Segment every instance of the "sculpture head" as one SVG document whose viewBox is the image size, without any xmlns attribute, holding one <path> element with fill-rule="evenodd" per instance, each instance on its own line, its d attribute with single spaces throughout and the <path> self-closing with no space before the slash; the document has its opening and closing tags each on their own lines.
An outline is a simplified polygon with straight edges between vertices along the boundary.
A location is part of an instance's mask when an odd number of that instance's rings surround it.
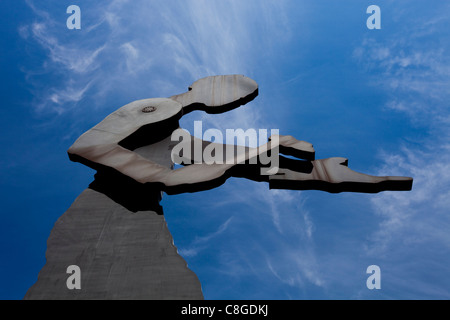
<svg viewBox="0 0 450 320">
<path fill-rule="evenodd" d="M 229 75 L 227 76 L 214 76 L 203 78 L 194 82 L 193 84 L 189 86 L 189 90 L 185 93 L 173 96 L 170 99 L 180 102 L 183 106 L 185 114 L 195 110 L 201 110 L 212 114 L 225 112 L 243 105 L 252 100 L 258 95 L 258 85 L 253 79 L 240 75 Z"/>
</svg>

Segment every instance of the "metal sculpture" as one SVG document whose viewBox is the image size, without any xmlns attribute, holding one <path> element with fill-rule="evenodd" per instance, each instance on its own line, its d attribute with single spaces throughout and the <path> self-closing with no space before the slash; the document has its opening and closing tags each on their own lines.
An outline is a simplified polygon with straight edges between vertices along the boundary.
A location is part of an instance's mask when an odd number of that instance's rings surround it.
<svg viewBox="0 0 450 320">
<path fill-rule="evenodd" d="M 204 77 L 191 85 L 186 93 L 166 98 L 147 99 L 132 102 L 112 113 L 101 122 L 81 136 L 67 151 L 71 160 L 80 162 L 100 172 L 112 171 L 132 179 L 138 183 L 150 185 L 169 194 L 198 191 L 215 187 L 221 184 L 230 176 L 242 177 L 258 181 L 267 181 L 270 188 L 278 188 L 304 190 L 313 189 L 331 192 L 378 192 L 386 190 L 411 190 L 413 179 L 409 177 L 384 176 L 380 177 L 358 173 L 348 168 L 348 159 L 339 157 L 319 160 L 315 160 L 315 152 L 311 143 L 297 140 L 291 136 L 277 136 L 258 148 L 235 148 L 230 159 L 225 145 L 214 146 L 222 151 L 224 161 L 218 164 L 198 163 L 190 156 L 177 154 L 183 161 L 183 167 L 173 171 L 173 162 L 166 161 L 164 165 L 155 160 L 144 157 L 133 151 L 143 146 L 154 147 L 156 157 L 160 159 L 174 159 L 173 153 L 176 143 L 168 139 L 179 127 L 178 120 L 184 115 L 194 110 L 202 110 L 208 113 L 219 113 L 229 111 L 254 99 L 258 93 L 258 84 L 250 78 L 240 75 Z M 270 152 L 276 152 L 281 161 L 274 174 L 267 173 L 263 174 L 253 166 L 264 166 L 258 158 Z M 201 145 L 203 149 L 213 143 L 192 137 L 186 143 Z M 298 156 L 299 160 L 292 160 L 282 155 Z"/>
<path fill-rule="evenodd" d="M 375 177 L 349 170 L 346 158 L 334 158 L 315 160 L 315 152 L 311 143 L 297 140 L 291 136 L 272 136 L 268 142 L 256 148 L 245 147 L 208 142 L 188 135 L 179 126 L 179 118 L 195 109 L 214 114 L 228 111 L 247 103 L 258 95 L 258 85 L 252 79 L 239 75 L 209 77 L 196 81 L 186 93 L 167 98 L 146 99 L 130 103 L 107 116 L 104 120 L 81 136 L 68 150 L 69 157 L 96 170 L 95 179 L 81 194 L 55 224 L 47 241 L 46 263 L 39 274 L 37 281 L 28 291 L 24 299 L 203 299 L 200 281 L 176 250 L 159 203 L 162 191 L 169 194 L 200 191 L 219 186 L 232 176 L 267 182 L 270 188 L 313 189 L 331 192 L 377 192 L 385 190 L 411 190 L 412 177 Z M 81 290 L 69 290 L 66 268 L 71 266 L 77 266 L 81 273 Z M 220 156 L 218 162 L 197 161 L 196 152 L 214 149 Z M 267 157 L 278 159 L 277 166 L 268 166 Z M 175 160 L 184 167 L 175 169 Z M 184 136 L 183 142 L 174 138 Z M 292 155 L 296 160 L 282 155 Z"/>
</svg>

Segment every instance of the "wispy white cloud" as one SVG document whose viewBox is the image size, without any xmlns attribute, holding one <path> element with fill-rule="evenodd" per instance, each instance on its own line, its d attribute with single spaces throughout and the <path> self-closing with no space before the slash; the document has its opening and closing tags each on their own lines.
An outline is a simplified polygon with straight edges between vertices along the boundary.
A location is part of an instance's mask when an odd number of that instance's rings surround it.
<svg viewBox="0 0 450 320">
<path fill-rule="evenodd" d="M 450 154 L 448 125 L 447 120 L 450 114 L 449 100 L 450 75 L 448 46 L 443 46 L 439 43 L 431 43 L 427 46 L 416 47 L 412 45 L 415 41 L 407 41 L 421 36 L 424 32 L 428 35 L 432 32 L 437 32 L 435 26 L 449 21 L 448 15 L 433 18 L 434 23 L 426 22 L 419 23 L 416 30 L 407 32 L 407 37 L 398 35 L 405 34 L 403 29 L 382 43 L 371 39 L 365 39 L 360 47 L 355 49 L 354 54 L 358 61 L 370 71 L 378 70 L 383 76 L 383 80 L 373 84 L 384 88 L 391 98 L 386 103 L 387 110 L 393 110 L 404 113 L 411 120 L 427 127 L 432 135 L 416 142 L 421 145 L 405 147 L 398 153 L 381 151 L 380 158 L 384 162 L 379 172 L 388 175 L 409 175 L 415 179 L 412 193 L 391 193 L 381 194 L 374 198 L 373 203 L 376 209 L 384 218 L 376 237 L 381 248 L 390 243 L 390 237 L 398 238 L 395 231 L 411 228 L 418 229 L 413 225 L 422 221 L 425 227 L 431 214 L 438 220 L 439 213 L 447 210 L 449 202 L 441 200 L 447 198 L 446 190 L 450 184 L 449 166 Z M 439 234 L 440 224 L 435 224 L 435 235 Z M 408 236 L 406 232 L 401 234 L 407 238 L 414 237 L 416 231 Z"/>
<path fill-rule="evenodd" d="M 434 146 L 430 149 L 421 150 L 404 148 L 402 153 L 383 156 L 385 162 L 380 171 L 386 174 L 403 174 L 413 176 L 414 180 L 413 190 L 408 193 L 401 193 L 395 192 L 377 195 L 372 201 L 376 211 L 383 219 L 378 230 L 373 237 L 373 243 L 368 249 L 375 252 L 385 250 L 389 246 L 400 240 L 402 243 L 428 241 L 432 239 L 450 248 L 450 237 L 446 231 L 450 225 L 450 216 L 447 215 L 450 202 L 450 159 L 449 144 L 438 147 Z"/>
<path fill-rule="evenodd" d="M 187 248 L 180 249 L 179 253 L 184 256 L 189 257 L 196 256 L 200 251 L 205 249 L 205 247 L 207 247 L 209 242 L 214 238 L 225 232 L 233 218 L 231 216 L 230 218 L 226 220 L 223 224 L 219 226 L 217 230 L 204 236 L 199 237 L 195 238 L 193 242 L 190 246 L 191 247 Z"/>
<path fill-rule="evenodd" d="M 450 87 L 449 42 L 440 38 L 441 28 L 449 22 L 449 16 L 444 14 L 427 21 L 426 15 L 417 21 L 414 28 L 395 32 L 382 42 L 367 38 L 354 52 L 354 56 L 367 71 L 382 75 L 382 80 L 374 80 L 373 85 L 384 89 L 389 98 L 385 105 L 385 112 L 395 111 L 405 115 L 405 120 L 425 128 L 428 133 L 419 140 L 409 137 L 410 144 L 403 143 L 399 151 L 380 151 L 379 157 L 382 164 L 377 173 L 381 175 L 399 175 L 410 176 L 414 178 L 413 190 L 409 192 L 387 192 L 374 196 L 371 201 L 372 208 L 380 219 L 378 227 L 368 236 L 368 240 L 365 244 L 365 255 L 385 262 L 392 275 L 391 283 L 409 293 L 403 297 L 435 297 L 446 298 L 450 296 L 448 289 L 449 282 L 444 278 L 434 283 L 420 273 L 432 270 L 445 270 L 449 262 L 446 257 L 450 252 L 450 237 L 447 231 L 450 227 L 450 218 L 448 214 L 450 206 L 450 135 L 448 130 Z M 440 12 L 448 11 L 448 4 L 442 4 L 447 9 Z M 409 270 L 406 281 L 404 271 Z M 435 42 L 429 39 L 442 39 Z"/>
<path fill-rule="evenodd" d="M 59 115 L 66 111 L 62 106 L 63 105 L 68 104 L 75 103 L 81 100 L 84 96 L 86 92 L 90 87 L 91 83 L 87 83 L 84 87 L 78 88 L 74 86 L 76 85 L 70 86 L 70 85 L 65 88 L 61 89 L 53 89 L 48 92 L 48 98 L 47 98 L 50 102 L 54 104 L 54 109 Z M 44 102 L 37 105 L 35 109 L 39 111 L 46 107 L 46 103 Z"/>
<path fill-rule="evenodd" d="M 386 90 L 390 97 L 384 106 L 389 110 L 393 110 L 406 114 L 413 123 L 427 124 L 431 121 L 436 122 L 441 125 L 448 120 L 441 115 L 450 113 L 450 108 L 447 102 L 450 97 L 450 66 L 450 61 L 447 47 L 436 44 L 420 47 L 414 47 L 406 45 L 404 38 L 391 37 L 387 41 L 379 42 L 369 38 L 364 40 L 361 46 L 355 48 L 353 55 L 369 72 L 375 72 L 382 75 L 373 84 Z"/>
<path fill-rule="evenodd" d="M 267 183 L 259 183 L 238 179 L 231 179 L 218 190 L 209 191 L 209 195 L 190 195 L 189 200 L 185 205 L 189 207 L 193 206 L 196 215 L 207 215 L 206 220 L 211 221 L 223 220 L 222 214 L 214 219 L 214 212 L 228 213 L 232 216 L 214 232 L 203 231 L 202 236 L 198 236 L 186 245 L 182 246 L 179 252 L 190 262 L 195 265 L 197 260 L 214 252 L 214 259 L 200 267 L 208 270 L 213 268 L 214 272 L 237 282 L 241 282 L 249 278 L 281 283 L 294 290 L 302 290 L 307 286 L 326 287 L 326 280 L 319 265 L 319 261 L 314 249 L 314 220 L 307 208 L 306 199 L 302 192 L 282 190 L 269 190 Z M 212 224 L 201 219 L 203 228 Z M 193 269 L 201 274 L 207 271 Z M 168 212 L 169 221 L 172 212 Z M 196 224 L 195 220 L 190 222 Z"/>
<path fill-rule="evenodd" d="M 61 44 L 58 39 L 50 34 L 45 23 L 35 23 L 31 25 L 31 31 L 34 39 L 38 41 L 44 49 L 48 51 L 50 60 L 50 62 L 55 63 L 57 67 L 61 67 L 70 72 L 81 73 L 85 73 L 88 71 L 92 71 L 98 67 L 98 65 L 94 65 L 99 54 L 105 47 L 101 46 L 93 50 L 87 50 L 83 48 L 80 48 L 76 45 L 69 46 Z"/>
<path fill-rule="evenodd" d="M 270 49 L 269 41 L 281 41 L 289 36 L 290 30 L 286 23 L 284 1 L 275 2 L 253 3 L 238 1 L 216 2 L 198 0 L 176 4 L 171 1 L 155 3 L 141 0 L 133 1 L 114 0 L 93 2 L 82 7 L 82 30 L 69 32 L 61 22 L 61 13 L 53 11 L 50 5 L 37 6 L 31 1 L 27 2 L 37 18 L 35 22 L 19 27 L 18 32 L 25 41 L 38 43 L 47 55 L 40 68 L 39 73 L 65 79 L 42 88 L 40 78 L 32 76 L 36 73 L 36 66 L 25 69 L 31 84 L 38 92 L 35 103 L 37 112 L 55 112 L 59 114 L 72 109 L 70 99 L 58 99 L 77 89 L 87 99 L 83 104 L 96 107 L 108 104 L 108 96 L 112 93 L 126 96 L 128 100 L 138 96 L 139 98 L 168 96 L 184 92 L 189 84 L 198 79 L 209 75 L 238 73 L 251 76 L 256 63 L 254 57 L 263 48 Z M 204 117 L 213 126 L 247 128 L 260 127 L 258 112 L 254 109 L 247 108 L 224 115 L 220 120 Z M 266 37 L 259 39 L 253 35 L 262 28 L 267 31 Z M 88 91 L 81 90 L 89 83 Z M 269 33 L 278 35 L 273 38 Z"/>
</svg>

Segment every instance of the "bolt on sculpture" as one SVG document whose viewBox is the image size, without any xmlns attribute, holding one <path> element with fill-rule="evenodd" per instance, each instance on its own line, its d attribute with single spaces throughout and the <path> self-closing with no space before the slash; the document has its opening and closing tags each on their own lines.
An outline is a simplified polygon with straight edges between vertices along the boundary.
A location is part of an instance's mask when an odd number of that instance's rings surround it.
<svg viewBox="0 0 450 320">
<path fill-rule="evenodd" d="M 330 192 L 359 192 L 372 193 L 387 190 L 411 190 L 413 179 L 408 177 L 374 176 L 359 173 L 349 169 L 345 157 L 316 160 L 313 145 L 289 136 L 278 135 L 270 137 L 267 143 L 256 148 L 220 144 L 194 138 L 178 127 L 180 118 L 191 111 L 200 110 L 213 114 L 225 112 L 246 104 L 258 95 L 258 84 L 251 79 L 238 74 L 203 78 L 193 83 L 187 92 L 167 98 L 158 98 L 135 101 L 120 108 L 77 139 L 68 151 L 70 159 L 88 166 L 97 171 L 95 179 L 56 223 L 48 239 L 47 262 L 39 274 L 38 280 L 27 292 L 25 299 L 203 299 L 199 280 L 178 254 L 166 225 L 159 202 L 163 191 L 169 194 L 207 190 L 221 185 L 230 177 L 238 177 L 267 182 L 270 188 L 303 190 L 312 189 Z M 78 265 L 82 274 L 81 291 L 70 291 L 65 287 L 66 268 L 71 265 Z M 197 160 L 195 153 L 213 149 L 217 160 L 214 164 Z M 267 158 L 278 159 L 276 166 L 270 165 Z M 184 165 L 175 170 L 174 163 Z M 295 160 L 282 155 L 294 156 Z M 184 138 L 174 141 L 173 137 Z"/>
</svg>

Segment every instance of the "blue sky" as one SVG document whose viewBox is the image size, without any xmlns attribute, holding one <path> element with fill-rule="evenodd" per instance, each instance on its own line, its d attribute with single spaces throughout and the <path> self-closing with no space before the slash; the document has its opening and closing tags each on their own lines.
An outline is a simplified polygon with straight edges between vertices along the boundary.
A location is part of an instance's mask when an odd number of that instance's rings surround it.
<svg viewBox="0 0 450 320">
<path fill-rule="evenodd" d="M 193 120 L 202 120 L 204 128 L 268 128 L 313 143 L 317 158 L 340 156 L 349 158 L 349 168 L 369 174 L 413 176 L 414 184 L 412 192 L 386 192 L 378 194 L 331 194 L 315 191 L 269 190 L 267 184 L 231 178 L 220 188 L 199 193 L 164 196 L 162 203 L 169 228 L 180 253 L 200 279 L 205 297 L 209 299 L 450 299 L 450 131 L 450 36 L 450 5 L 445 1 L 332 0 L 272 1 L 158 1 L 130 0 L 26 1 L 4 0 L 0 3 L 1 55 L 0 156 L 0 299 L 21 299 L 45 263 L 46 240 L 55 222 L 92 180 L 95 171 L 68 160 L 66 151 L 79 136 L 117 108 L 137 99 L 169 96 L 184 92 L 193 81 L 206 76 L 221 74 L 243 74 L 259 82 L 259 96 L 249 104 L 225 114 L 215 115 L 193 112 L 182 119 L 181 125 L 193 133 Z M 73 4 L 79 5 L 82 13 L 82 30 L 68 30 L 66 8 Z M 366 9 L 371 3 L 381 7 L 382 30 L 368 30 Z M 374 264 L 381 267 L 382 290 L 368 290 L 366 268 Z"/>
</svg>

